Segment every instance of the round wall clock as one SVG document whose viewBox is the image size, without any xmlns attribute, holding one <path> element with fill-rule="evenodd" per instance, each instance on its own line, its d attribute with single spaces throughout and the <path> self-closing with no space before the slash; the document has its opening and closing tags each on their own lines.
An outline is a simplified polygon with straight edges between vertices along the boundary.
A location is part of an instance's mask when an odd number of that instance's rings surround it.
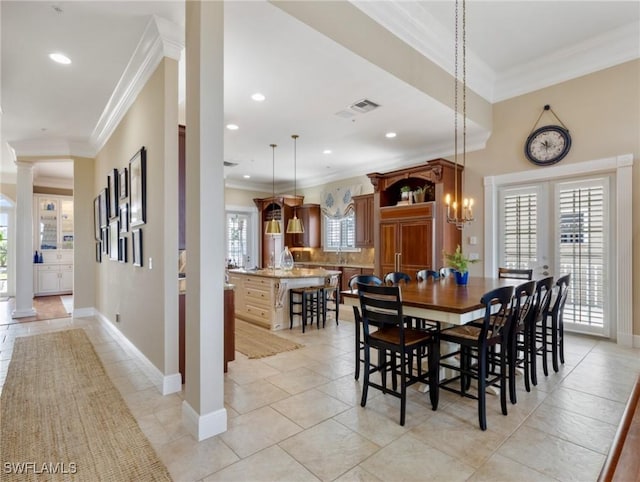
<svg viewBox="0 0 640 482">
<path fill-rule="evenodd" d="M 526 141 L 524 150 L 527 158 L 534 164 L 543 166 L 555 164 L 565 157 L 569 152 L 571 145 L 571 138 L 568 130 L 563 127 L 555 125 L 548 125 L 539 128 L 530 134 Z"/>
</svg>

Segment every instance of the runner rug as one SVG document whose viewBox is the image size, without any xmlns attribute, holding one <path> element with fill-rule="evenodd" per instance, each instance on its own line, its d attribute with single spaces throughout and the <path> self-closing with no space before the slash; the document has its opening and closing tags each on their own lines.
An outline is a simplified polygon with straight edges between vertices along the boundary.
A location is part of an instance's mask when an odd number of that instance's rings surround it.
<svg viewBox="0 0 640 482">
<path fill-rule="evenodd" d="M 0 479 L 15 481 L 31 480 L 44 481 L 76 480 L 81 481 L 171 481 L 169 474 L 142 432 L 118 391 L 110 380 L 84 331 L 76 329 L 65 331 L 17 338 L 0 400 Z"/>
<path fill-rule="evenodd" d="M 300 348 L 302 345 L 273 334 L 266 329 L 251 324 L 235 318 L 235 350 L 246 355 L 250 359 L 267 357 L 275 354 Z"/>
</svg>

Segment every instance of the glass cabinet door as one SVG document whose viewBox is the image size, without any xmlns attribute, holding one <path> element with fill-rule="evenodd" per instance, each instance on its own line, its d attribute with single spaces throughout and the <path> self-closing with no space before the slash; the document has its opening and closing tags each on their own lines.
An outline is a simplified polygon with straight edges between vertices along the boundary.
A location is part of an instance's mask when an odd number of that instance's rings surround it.
<svg viewBox="0 0 640 482">
<path fill-rule="evenodd" d="M 59 209 L 58 200 L 53 199 L 41 198 L 39 202 L 38 236 L 40 250 L 57 249 L 58 247 L 58 221 Z"/>
<path fill-rule="evenodd" d="M 74 235 L 73 205 L 73 200 L 60 200 L 61 207 L 60 212 L 60 224 L 61 228 L 60 239 L 60 249 L 73 249 Z"/>
</svg>

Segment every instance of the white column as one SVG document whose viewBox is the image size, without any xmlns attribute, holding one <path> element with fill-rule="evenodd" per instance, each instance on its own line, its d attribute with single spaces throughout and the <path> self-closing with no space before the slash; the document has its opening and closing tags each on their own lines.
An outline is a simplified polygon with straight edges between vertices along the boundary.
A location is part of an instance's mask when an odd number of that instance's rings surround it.
<svg viewBox="0 0 640 482">
<path fill-rule="evenodd" d="M 199 441 L 226 431 L 227 427 L 227 414 L 224 405 L 223 339 L 224 335 L 224 231 L 223 120 L 224 107 L 223 96 L 224 79 L 223 64 L 223 2 L 199 1 L 187 1 L 186 6 L 186 194 L 186 242 L 188 253 L 188 289 L 186 299 L 186 347 L 185 399 L 183 403 L 183 420 L 190 433 Z"/>
<path fill-rule="evenodd" d="M 12 318 L 18 318 L 35 316 L 36 312 L 33 307 L 33 207 L 33 164 L 26 162 L 17 162 L 17 181 L 16 212 L 17 216 L 16 231 L 16 244 L 15 248 L 16 260 L 16 285 L 15 308 L 12 314 Z"/>
</svg>

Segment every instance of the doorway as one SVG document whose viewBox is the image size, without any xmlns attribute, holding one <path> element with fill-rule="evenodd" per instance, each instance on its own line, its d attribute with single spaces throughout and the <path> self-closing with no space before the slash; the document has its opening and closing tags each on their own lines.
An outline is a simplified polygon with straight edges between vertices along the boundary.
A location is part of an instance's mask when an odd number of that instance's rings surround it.
<svg viewBox="0 0 640 482">
<path fill-rule="evenodd" d="M 226 252 L 225 256 L 226 266 L 233 268 L 250 268 L 256 265 L 258 244 L 257 243 L 257 209 L 236 207 L 233 208 L 227 207 L 226 212 L 226 232 L 225 236 Z"/>
<path fill-rule="evenodd" d="M 15 256 L 12 251 L 13 241 L 15 237 L 14 221 L 15 217 L 15 203 L 10 199 L 4 195 L 0 194 L 0 299 L 4 299 L 15 294 Z"/>
</svg>

